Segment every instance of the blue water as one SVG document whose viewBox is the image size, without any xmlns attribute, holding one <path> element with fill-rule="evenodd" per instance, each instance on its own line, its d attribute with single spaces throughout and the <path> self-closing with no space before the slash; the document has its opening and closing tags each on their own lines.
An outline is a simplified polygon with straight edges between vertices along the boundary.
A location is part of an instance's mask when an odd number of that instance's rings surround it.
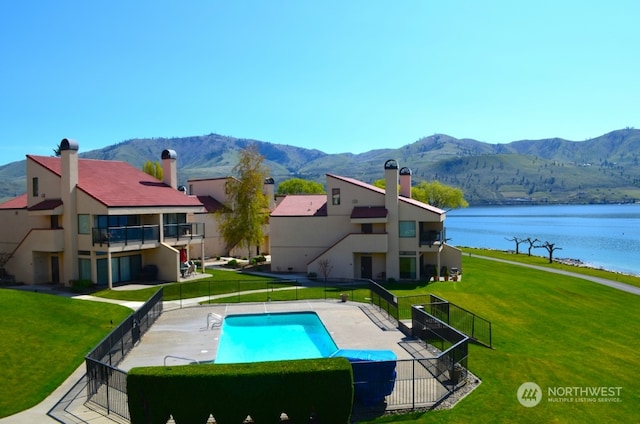
<svg viewBox="0 0 640 424">
<path fill-rule="evenodd" d="M 446 227 L 448 242 L 455 246 L 481 247 L 503 250 L 515 250 L 515 242 L 505 239 L 535 237 L 541 241 L 535 244 L 549 242 L 560 248 L 553 253 L 554 258 L 565 258 L 578 259 L 590 266 L 621 272 L 640 275 L 640 204 L 626 204 L 622 205 L 573 205 L 473 207 L 447 212 Z M 542 248 L 532 249 L 532 255 L 547 256 L 547 250 Z M 520 244 L 520 252 L 526 254 L 529 243 Z"/>
<path fill-rule="evenodd" d="M 294 312 L 292 313 L 276 313 L 232 315 L 225 317 L 222 327 L 215 363 L 236 363 L 319 358 L 329 357 L 339 349 L 315 312 Z"/>
</svg>

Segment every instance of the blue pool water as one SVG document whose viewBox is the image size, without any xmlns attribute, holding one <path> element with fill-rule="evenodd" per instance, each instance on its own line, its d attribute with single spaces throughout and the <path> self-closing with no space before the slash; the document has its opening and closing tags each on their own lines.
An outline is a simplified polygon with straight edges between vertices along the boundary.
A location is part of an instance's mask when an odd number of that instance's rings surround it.
<svg viewBox="0 0 640 424">
<path fill-rule="evenodd" d="M 289 312 L 285 313 L 251 314 L 231 315 L 225 317 L 222 327 L 215 363 L 235 363 L 318 358 L 329 357 L 339 349 L 315 312 Z"/>
</svg>

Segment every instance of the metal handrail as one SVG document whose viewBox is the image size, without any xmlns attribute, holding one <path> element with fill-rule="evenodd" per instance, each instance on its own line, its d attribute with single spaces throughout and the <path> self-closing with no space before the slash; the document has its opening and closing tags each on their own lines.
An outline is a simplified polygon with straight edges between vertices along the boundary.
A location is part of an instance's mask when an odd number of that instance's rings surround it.
<svg viewBox="0 0 640 424">
<path fill-rule="evenodd" d="M 166 361 L 168 358 L 179 359 L 187 361 L 189 361 L 192 363 L 196 362 L 195 363 L 199 364 L 200 362 L 197 360 L 185 357 L 170 355 L 166 355 L 164 358 L 164 366 L 167 366 Z"/>
</svg>

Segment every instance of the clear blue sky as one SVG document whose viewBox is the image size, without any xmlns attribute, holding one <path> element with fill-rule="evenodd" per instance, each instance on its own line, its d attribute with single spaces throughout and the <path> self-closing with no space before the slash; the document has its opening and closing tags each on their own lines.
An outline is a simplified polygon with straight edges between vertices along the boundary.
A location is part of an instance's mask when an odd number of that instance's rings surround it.
<svg viewBox="0 0 640 424">
<path fill-rule="evenodd" d="M 32 1 L 8 0 L 0 2 L 0 120 L 1 164 L 23 159 L 26 154 L 49 155 L 62 138 L 77 138 L 82 152 L 104 147 L 132 138 L 197 136 L 212 133 L 318 149 L 329 153 L 348 152 L 357 153 L 379 148 L 396 148 L 437 132 L 492 143 L 556 137 L 579 141 L 628 126 L 640 128 L 640 3 L 636 0 L 589 1 L 541 0 L 302 1 L 160 1 Z"/>
</svg>

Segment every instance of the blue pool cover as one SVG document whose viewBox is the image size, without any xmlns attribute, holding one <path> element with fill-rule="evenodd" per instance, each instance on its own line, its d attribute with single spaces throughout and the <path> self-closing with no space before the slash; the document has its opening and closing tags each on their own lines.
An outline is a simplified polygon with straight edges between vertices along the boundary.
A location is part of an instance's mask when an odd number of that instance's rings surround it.
<svg viewBox="0 0 640 424">
<path fill-rule="evenodd" d="M 387 350 L 368 350 L 346 349 L 340 349 L 330 356 L 335 357 L 345 357 L 351 362 L 354 376 L 354 396 L 356 400 L 367 406 L 375 405 L 383 401 L 385 397 L 393 392 L 396 376 L 396 364 L 397 356 L 393 351 Z"/>
</svg>

